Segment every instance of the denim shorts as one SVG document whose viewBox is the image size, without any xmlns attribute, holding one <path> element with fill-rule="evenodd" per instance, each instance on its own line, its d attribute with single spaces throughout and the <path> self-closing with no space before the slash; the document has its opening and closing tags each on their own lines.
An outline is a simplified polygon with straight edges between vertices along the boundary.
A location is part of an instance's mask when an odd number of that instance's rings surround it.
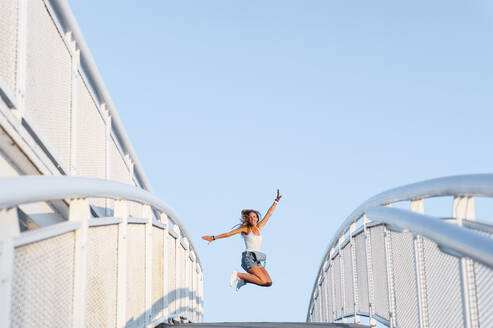
<svg viewBox="0 0 493 328">
<path fill-rule="evenodd" d="M 265 267 L 266 261 L 266 254 L 263 253 L 258 251 L 246 251 L 241 254 L 243 255 L 242 256 L 241 265 L 244 270 L 248 272 L 249 270 L 255 266 L 258 266 L 262 268 Z"/>
</svg>

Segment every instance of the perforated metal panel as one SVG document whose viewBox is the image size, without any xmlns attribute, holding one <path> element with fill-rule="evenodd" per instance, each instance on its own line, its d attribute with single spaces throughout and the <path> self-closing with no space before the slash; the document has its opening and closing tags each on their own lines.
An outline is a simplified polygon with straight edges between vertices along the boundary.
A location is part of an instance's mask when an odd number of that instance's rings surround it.
<svg viewBox="0 0 493 328">
<path fill-rule="evenodd" d="M 354 299 L 353 280 L 352 261 L 351 246 L 349 242 L 343 250 L 342 249 L 343 254 L 344 268 L 344 310 L 345 314 L 354 313 Z"/>
<path fill-rule="evenodd" d="M 427 295 L 430 327 L 464 327 L 463 316 L 463 304 L 462 306 L 459 260 L 440 251 L 434 242 L 424 238 L 424 257 Z"/>
<path fill-rule="evenodd" d="M 145 313 L 146 309 L 145 304 L 146 292 L 146 286 L 145 282 L 146 270 L 145 264 L 146 260 L 145 244 L 146 240 L 144 224 L 128 224 L 127 231 L 128 252 L 127 261 L 127 298 L 126 309 L 128 326 L 135 327 L 137 326 L 142 327 L 145 323 Z"/>
<path fill-rule="evenodd" d="M 69 232 L 59 236 L 24 246 L 15 249 L 14 265 L 12 281 L 11 326 L 20 328 L 31 327 L 72 327 L 73 301 L 74 248 L 75 232 Z"/>
<path fill-rule="evenodd" d="M 353 242 L 356 249 L 356 270 L 357 276 L 358 298 L 358 308 L 355 310 L 358 312 L 369 312 L 369 295 L 367 273 L 366 250 L 366 239 L 364 233 L 360 233 L 354 237 Z"/>
<path fill-rule="evenodd" d="M 30 0 L 27 7 L 27 13 L 26 74 L 25 119 L 36 128 L 48 145 L 65 167 L 70 167 L 71 100 L 71 81 L 72 77 L 71 56 L 49 13 L 42 0 Z"/>
<path fill-rule="evenodd" d="M 480 327 L 486 327 L 492 324 L 493 322 L 493 270 L 483 265 L 478 263 L 474 263 L 475 271 L 476 275 L 477 291 L 478 304 Z"/>
<path fill-rule="evenodd" d="M 3 81 L 10 90 L 9 90 L 14 96 L 16 85 L 16 77 L 17 33 L 17 17 L 18 11 L 17 0 L 1 0 L 0 5 L 0 80 Z"/>
<path fill-rule="evenodd" d="M 338 318 L 342 316 L 343 299 L 342 298 L 341 275 L 341 264 L 340 257 L 338 254 L 333 260 L 334 271 L 333 275 L 334 279 L 334 299 L 335 309 L 334 307 L 335 318 Z"/>
<path fill-rule="evenodd" d="M 176 303 L 177 295 L 176 290 L 177 286 L 176 277 L 176 239 L 168 234 L 167 239 L 167 245 L 166 250 L 168 270 L 168 313 L 171 315 L 176 312 Z"/>
<path fill-rule="evenodd" d="M 118 240 L 118 224 L 109 226 L 91 227 L 88 232 L 87 275 L 86 323 L 86 327 L 116 327 L 117 288 L 117 262 L 118 258 L 117 254 Z"/>
<path fill-rule="evenodd" d="M 375 301 L 375 313 L 381 317 L 389 320 L 388 291 L 385 252 L 384 234 L 383 225 L 377 226 L 369 229 L 372 255 L 372 266 Z"/>
<path fill-rule="evenodd" d="M 109 145 L 109 179 L 111 180 L 129 184 L 130 180 L 130 174 L 124 159 L 114 141 L 113 138 L 110 138 Z"/>
<path fill-rule="evenodd" d="M 418 304 L 415 267 L 414 254 L 414 245 L 412 233 L 407 233 L 389 232 L 392 248 L 392 253 L 394 276 L 394 285 L 396 304 L 396 309 L 395 318 L 399 327 L 419 327 L 418 308 Z"/>
<path fill-rule="evenodd" d="M 164 230 L 158 227 L 153 226 L 152 235 L 152 242 L 153 246 L 152 251 L 152 259 L 153 257 L 152 266 L 152 313 L 153 319 L 160 317 L 162 313 L 164 303 L 163 300 L 163 284 L 164 280 L 163 269 L 164 252 L 163 237 Z"/>
</svg>

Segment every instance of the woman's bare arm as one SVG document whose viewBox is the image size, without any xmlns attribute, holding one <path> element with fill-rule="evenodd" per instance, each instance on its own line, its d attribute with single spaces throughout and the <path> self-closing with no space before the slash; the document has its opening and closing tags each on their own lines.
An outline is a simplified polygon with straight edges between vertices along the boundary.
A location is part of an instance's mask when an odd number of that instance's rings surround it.
<svg viewBox="0 0 493 328">
<path fill-rule="evenodd" d="M 276 198 L 274 202 L 271 206 L 262 220 L 258 224 L 258 228 L 261 229 L 262 229 L 272 214 L 282 196 L 282 194 L 281 196 L 278 188 L 277 190 L 277 194 Z"/>
<path fill-rule="evenodd" d="M 238 228 L 226 233 L 218 235 L 212 236 L 202 236 L 201 238 L 205 240 L 209 241 L 209 243 L 215 240 L 222 238 L 226 238 L 232 236 L 241 232 L 243 232 L 247 233 L 248 231 L 246 227 L 247 226 L 242 226 Z"/>
</svg>

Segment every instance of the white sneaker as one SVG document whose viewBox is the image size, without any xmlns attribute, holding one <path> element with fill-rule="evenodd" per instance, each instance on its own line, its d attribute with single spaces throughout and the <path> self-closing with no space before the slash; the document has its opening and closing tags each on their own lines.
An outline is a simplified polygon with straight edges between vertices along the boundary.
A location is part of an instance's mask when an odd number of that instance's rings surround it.
<svg viewBox="0 0 493 328">
<path fill-rule="evenodd" d="M 230 278 L 229 283 L 230 287 L 233 286 L 236 281 L 240 279 L 238 277 L 238 272 L 235 270 L 233 270 L 231 275 Z"/>
<path fill-rule="evenodd" d="M 238 292 L 240 288 L 247 284 L 245 280 L 243 279 L 239 279 L 236 286 L 236 291 Z"/>
</svg>

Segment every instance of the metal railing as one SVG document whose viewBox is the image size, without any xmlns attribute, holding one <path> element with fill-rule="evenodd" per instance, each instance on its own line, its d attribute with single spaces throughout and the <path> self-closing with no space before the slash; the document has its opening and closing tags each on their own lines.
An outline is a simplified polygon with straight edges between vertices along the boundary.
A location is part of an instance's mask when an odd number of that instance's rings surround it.
<svg viewBox="0 0 493 328">
<path fill-rule="evenodd" d="M 371 326 L 375 326 L 377 321 L 391 327 L 477 327 L 490 325 L 493 318 L 493 225 L 475 219 L 474 197 L 493 197 L 493 174 L 477 174 L 439 178 L 397 188 L 379 194 L 362 204 L 348 216 L 335 235 L 322 262 L 314 285 L 307 315 L 307 322 L 360 322 L 360 316 L 368 317 Z M 452 196 L 452 217 L 434 217 L 424 214 L 424 199 L 442 196 Z M 393 203 L 408 201 L 410 210 L 391 207 Z"/>
<path fill-rule="evenodd" d="M 176 318 L 180 320 L 198 322 L 202 321 L 203 299 L 203 276 L 199 258 L 183 224 L 171 208 L 147 191 L 121 183 L 97 179 L 59 176 L 24 176 L 0 180 L 0 298 L 0 327 L 13 327 L 70 327 L 149 327 Z M 43 228 L 19 233 L 18 205 L 37 202 L 48 202 L 61 199 L 69 205 L 68 221 Z M 114 217 L 91 217 L 89 198 L 114 198 Z M 129 217 L 129 202 L 137 202 L 143 205 L 143 217 Z"/>
</svg>

